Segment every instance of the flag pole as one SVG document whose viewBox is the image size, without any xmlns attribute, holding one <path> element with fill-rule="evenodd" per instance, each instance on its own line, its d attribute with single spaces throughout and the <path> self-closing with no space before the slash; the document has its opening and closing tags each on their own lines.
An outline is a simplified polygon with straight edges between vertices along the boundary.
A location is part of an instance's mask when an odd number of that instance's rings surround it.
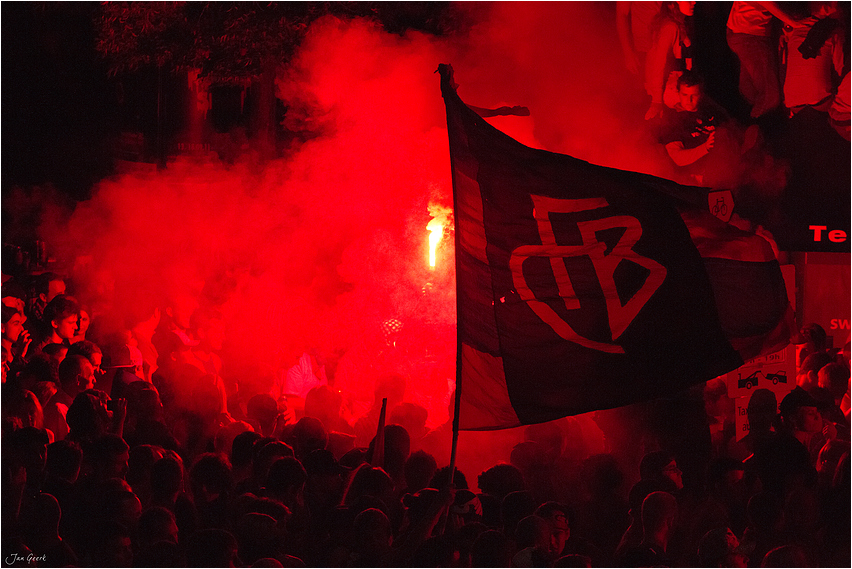
<svg viewBox="0 0 852 569">
<path fill-rule="evenodd" d="M 453 166 L 453 144 L 449 137 L 450 115 L 449 107 L 447 105 L 448 142 L 450 157 L 453 194 L 454 254 L 456 285 L 457 348 L 456 355 L 456 377 L 454 397 L 454 409 L 452 427 L 452 442 L 449 469 L 450 474 L 449 479 L 450 484 L 454 483 L 460 421 L 459 423 L 462 381 L 461 367 L 462 349 L 462 336 L 460 332 L 460 320 L 461 314 L 458 282 L 459 272 L 460 231 L 458 229 L 458 206 L 455 188 L 456 184 L 455 168 Z M 458 86 L 454 84 L 452 66 L 448 64 L 440 64 L 435 72 L 440 74 L 442 95 L 445 89 L 454 89 Z"/>
<path fill-rule="evenodd" d="M 375 468 L 384 468 L 384 430 L 386 419 L 387 398 L 383 398 L 376 434 L 374 441 L 373 454 L 371 462 L 371 466 Z"/>
</svg>

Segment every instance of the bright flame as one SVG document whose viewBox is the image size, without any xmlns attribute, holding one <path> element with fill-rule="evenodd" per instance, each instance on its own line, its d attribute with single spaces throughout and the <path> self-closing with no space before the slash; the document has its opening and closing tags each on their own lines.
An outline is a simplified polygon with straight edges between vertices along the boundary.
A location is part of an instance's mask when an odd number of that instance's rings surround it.
<svg viewBox="0 0 852 569">
<path fill-rule="evenodd" d="M 443 235 L 443 226 L 437 219 L 433 219 L 427 226 L 427 228 L 430 232 L 429 239 L 429 261 L 430 267 L 436 267 L 436 248 Z"/>
<path fill-rule="evenodd" d="M 438 245 L 443 237 L 444 227 L 447 223 L 449 214 L 451 210 L 437 204 L 429 204 L 428 208 L 430 214 L 433 218 L 427 226 L 427 230 L 430 231 L 429 240 L 429 264 L 433 269 L 436 265 L 436 250 Z"/>
</svg>

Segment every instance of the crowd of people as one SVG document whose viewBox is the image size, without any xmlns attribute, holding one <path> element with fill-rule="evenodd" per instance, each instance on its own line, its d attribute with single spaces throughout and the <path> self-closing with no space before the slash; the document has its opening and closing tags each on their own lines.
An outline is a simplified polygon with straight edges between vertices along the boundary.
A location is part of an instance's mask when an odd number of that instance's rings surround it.
<svg viewBox="0 0 852 569">
<path fill-rule="evenodd" d="M 448 472 L 449 423 L 427 430 L 428 409 L 406 399 L 406 377 L 390 372 L 375 377 L 375 405 L 360 417 L 346 416 L 340 394 L 308 353 L 285 374 L 294 384 L 268 385 L 268 392 L 242 392 L 224 379 L 219 351 L 224 337 L 223 322 L 213 307 L 200 306 L 187 318 L 177 301 L 143 310 L 114 307 L 124 319 L 96 313 L 67 294 L 64 277 L 48 272 L 8 279 L 2 287 L 3 391 L 2 395 L 3 555 L 8 565 L 149 567 L 290 566 L 566 567 L 577 566 L 848 566 L 850 562 L 849 397 L 849 342 L 842 350 L 828 349 L 826 332 L 816 324 L 801 329 L 796 388 L 779 402 L 772 390 L 756 389 L 748 404 L 749 433 L 736 438 L 734 409 L 722 379 L 700 385 L 671 399 L 594 414 L 611 452 L 590 453 L 574 417 L 529 427 L 508 455 L 480 473 Z"/>
<path fill-rule="evenodd" d="M 593 414 L 605 447 L 591 452 L 585 423 L 571 417 L 525 428 L 522 440 L 482 472 L 450 471 L 451 419 L 429 430 L 429 411 L 406 388 L 411 379 L 389 369 L 372 377 L 374 404 L 358 415 L 346 407 L 333 375 L 308 351 L 267 385 L 242 376 L 219 357 L 228 332 L 218 306 L 204 298 L 171 295 L 131 305 L 112 304 L 74 279 L 41 269 L 4 277 L 2 288 L 2 555 L 7 566 L 178 567 L 666 567 L 777 567 L 850 566 L 850 346 L 833 350 L 822 327 L 808 324 L 799 334 L 796 388 L 779 401 L 772 390 L 756 389 L 747 404 L 748 435 L 737 437 L 735 407 L 721 378 L 657 401 Z M 740 62 L 740 90 L 755 122 L 724 130 L 734 119 L 705 95 L 702 77 L 692 67 L 694 2 L 619 2 L 618 29 L 628 70 L 642 77 L 651 102 L 645 118 L 658 123 L 660 140 L 671 160 L 693 184 L 724 185 L 732 173 L 719 166 L 761 144 L 770 116 L 788 117 L 810 107 L 849 140 L 849 92 L 844 32 L 836 2 L 813 2 L 805 14 L 771 2 L 734 2 L 728 22 L 728 44 Z M 774 56 L 777 35 L 786 47 L 783 67 Z"/>
</svg>

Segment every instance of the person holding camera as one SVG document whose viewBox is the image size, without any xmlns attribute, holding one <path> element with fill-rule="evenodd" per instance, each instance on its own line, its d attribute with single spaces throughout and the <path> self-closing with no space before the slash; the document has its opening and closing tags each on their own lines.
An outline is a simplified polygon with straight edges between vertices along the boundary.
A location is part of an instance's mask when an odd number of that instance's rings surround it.
<svg viewBox="0 0 852 569">
<path fill-rule="evenodd" d="M 678 102 L 673 109 L 667 109 L 663 116 L 660 139 L 668 155 L 677 168 L 677 172 L 686 175 L 691 183 L 700 185 L 704 183 L 705 171 L 704 167 L 705 158 L 713 150 L 716 140 L 716 115 L 713 108 L 707 104 L 703 95 L 700 77 L 692 71 L 682 73 L 677 83 Z"/>
<path fill-rule="evenodd" d="M 742 161 L 741 156 L 758 143 L 758 131 L 756 127 L 751 127 L 743 132 L 728 116 L 724 110 L 704 94 L 701 76 L 692 71 L 686 71 L 678 78 L 677 87 L 678 101 L 673 108 L 665 110 L 661 123 L 660 140 L 675 167 L 676 181 L 686 184 L 718 188 L 736 188 L 741 180 Z"/>
</svg>

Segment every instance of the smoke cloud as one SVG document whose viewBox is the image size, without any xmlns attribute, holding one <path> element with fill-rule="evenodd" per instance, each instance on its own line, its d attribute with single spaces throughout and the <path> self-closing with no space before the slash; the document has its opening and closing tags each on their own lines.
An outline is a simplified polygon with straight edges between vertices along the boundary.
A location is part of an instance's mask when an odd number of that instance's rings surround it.
<svg viewBox="0 0 852 569">
<path fill-rule="evenodd" d="M 76 261 L 72 271 L 80 297 L 95 291 L 112 296 L 116 306 L 189 293 L 221 308 L 227 318 L 226 372 L 245 383 L 280 372 L 305 350 L 314 349 L 327 360 L 353 411 L 364 410 L 372 398 L 373 379 L 379 371 L 394 368 L 409 376 L 409 398 L 429 407 L 431 427 L 446 419 L 455 362 L 455 310 L 451 232 L 444 232 L 435 269 L 428 267 L 429 204 L 451 208 L 452 194 L 444 107 L 435 70 L 439 63 L 452 63 L 462 99 L 475 106 L 525 105 L 532 116 L 492 118 L 492 124 L 528 145 L 569 154 L 599 164 L 657 174 L 665 172 L 665 163 L 640 129 L 644 100 L 640 83 L 623 70 L 615 26 L 614 3 L 525 3 L 459 6 L 476 12 L 477 22 L 464 37 L 437 38 L 419 33 L 395 36 L 364 20 L 344 21 L 330 17 L 314 22 L 302 47 L 277 83 L 278 95 L 288 105 L 287 127 L 321 134 L 294 146 L 286 157 L 260 167 L 250 154 L 230 166 L 217 160 L 179 159 L 163 171 L 119 175 L 98 184 L 91 200 L 79 204 L 66 224 L 46 219 L 40 232 L 62 258 Z M 466 455 L 478 469 L 473 449 Z M 481 457 L 487 467 L 494 458 Z"/>
</svg>

